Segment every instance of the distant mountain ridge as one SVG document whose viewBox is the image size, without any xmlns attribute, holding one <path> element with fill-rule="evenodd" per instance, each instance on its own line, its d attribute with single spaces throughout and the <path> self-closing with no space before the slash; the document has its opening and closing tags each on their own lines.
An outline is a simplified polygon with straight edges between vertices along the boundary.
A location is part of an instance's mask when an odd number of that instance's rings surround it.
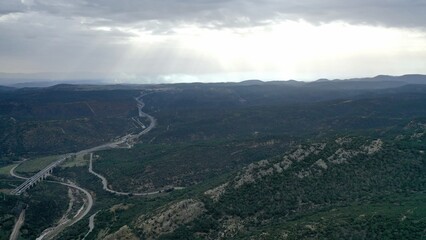
<svg viewBox="0 0 426 240">
<path fill-rule="evenodd" d="M 12 91 L 16 90 L 16 88 L 5 86 L 1 86 L 0 84 L 0 92 L 5 92 Z"/>
<path fill-rule="evenodd" d="M 408 75 L 396 76 L 380 75 L 370 78 L 356 78 L 340 80 L 341 79 L 330 80 L 326 79 L 322 79 L 312 82 L 307 83 L 305 86 L 320 88 L 342 89 L 350 89 L 354 90 L 359 89 L 383 89 L 401 87 L 405 85 L 416 84 L 426 84 L 426 75 L 414 74 L 410 74 Z"/>
<path fill-rule="evenodd" d="M 318 88 L 343 89 L 382 89 L 399 87 L 410 84 L 426 84 L 426 75 L 418 74 L 408 74 L 400 76 L 380 75 L 373 77 L 342 79 L 328 79 L 322 78 L 311 82 L 292 80 L 282 80 L 264 81 L 257 79 L 251 79 L 238 82 L 199 83 L 185 83 L 188 84 L 215 84 L 248 86 L 269 84 L 267 85 L 283 85 L 299 87 L 313 87 Z M 25 79 L 21 74 L 10 74 L 0 73 L 0 84 L 8 87 L 17 88 L 29 88 L 36 87 L 41 88 L 64 84 L 77 85 L 117 85 L 109 79 L 105 78 L 105 79 L 84 78 L 78 79 L 42 78 L 38 75 L 31 80 L 30 75 L 25 75 Z M 183 83 L 158 83 L 159 85 L 170 84 L 185 84 Z M 132 83 L 133 86 L 140 85 Z M 142 85 L 146 83 L 141 83 Z"/>
</svg>

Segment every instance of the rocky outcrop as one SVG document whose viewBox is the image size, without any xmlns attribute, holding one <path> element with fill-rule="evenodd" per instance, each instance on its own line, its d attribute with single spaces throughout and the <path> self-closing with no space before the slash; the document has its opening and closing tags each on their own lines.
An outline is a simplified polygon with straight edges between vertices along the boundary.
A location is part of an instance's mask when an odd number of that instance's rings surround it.
<svg viewBox="0 0 426 240">
<path fill-rule="evenodd" d="M 136 223 L 137 228 L 141 229 L 147 239 L 155 239 L 164 234 L 171 233 L 175 230 L 180 226 L 190 222 L 200 216 L 206 211 L 202 202 L 197 200 L 191 199 L 187 199 L 170 205 L 158 211 L 155 215 L 151 216 L 146 216 L 144 215 L 139 218 Z"/>
<path fill-rule="evenodd" d="M 352 158 L 361 154 L 372 155 L 380 151 L 383 147 L 383 142 L 381 139 L 377 139 L 370 142 L 369 144 L 361 146 L 359 149 L 350 149 L 340 148 L 333 154 L 327 158 L 327 161 L 334 164 L 339 164 L 346 163 Z"/>
<path fill-rule="evenodd" d="M 259 179 L 263 178 L 263 177 L 278 173 L 281 173 L 291 167 L 293 163 L 302 161 L 312 154 L 318 154 L 325 148 L 326 144 L 324 143 L 317 143 L 307 146 L 303 146 L 299 145 L 296 149 L 289 154 L 284 156 L 281 161 L 272 163 L 268 160 L 263 160 L 256 163 L 252 163 L 243 169 L 234 180 L 233 185 L 234 188 L 239 188 L 245 184 L 252 183 Z"/>
<path fill-rule="evenodd" d="M 205 195 L 210 197 L 213 201 L 217 202 L 220 198 L 225 192 L 228 185 L 228 183 L 227 183 L 220 185 L 217 187 L 209 190 L 203 193 L 205 194 Z"/>
<path fill-rule="evenodd" d="M 228 216 L 226 218 L 222 219 L 221 218 L 220 224 L 221 222 L 221 227 L 220 231 L 218 235 L 218 239 L 228 239 L 233 237 L 243 230 L 244 229 L 244 225 L 242 219 L 238 217 L 234 217 Z"/>
<path fill-rule="evenodd" d="M 118 231 L 103 238 L 105 240 L 137 240 L 141 239 L 137 237 L 126 224 L 125 226 L 121 227 Z"/>
<path fill-rule="evenodd" d="M 362 150 L 364 150 L 364 154 L 365 153 L 369 155 L 372 155 L 376 153 L 381 150 L 383 145 L 383 141 L 380 139 L 379 139 L 372 141 L 370 144 L 362 147 Z"/>
<path fill-rule="evenodd" d="M 328 166 L 324 160 L 320 159 L 314 163 L 315 165 L 325 170 L 329 169 L 328 168 Z"/>
<path fill-rule="evenodd" d="M 226 192 L 226 188 L 230 187 L 236 189 L 240 188 L 245 185 L 253 183 L 267 176 L 275 174 L 280 174 L 297 164 L 303 161 L 312 161 L 310 165 L 301 169 L 293 174 L 300 179 L 304 179 L 313 175 L 322 174 L 329 169 L 332 165 L 348 163 L 353 158 L 360 155 L 372 155 L 382 150 L 384 142 L 380 139 L 370 141 L 363 145 L 355 145 L 352 138 L 344 137 L 335 139 L 335 144 L 332 143 L 327 151 L 322 151 L 327 147 L 326 143 L 315 143 L 308 145 L 299 145 L 292 151 L 285 155 L 280 159 L 276 159 L 263 160 L 250 164 L 241 170 L 234 179 L 229 182 L 212 189 L 205 192 L 206 195 L 213 199 L 213 201 L 218 201 L 222 195 Z M 337 149 L 332 151 L 330 152 L 331 149 Z"/>
<path fill-rule="evenodd" d="M 334 164 L 339 164 L 346 163 L 352 158 L 360 153 L 360 151 L 358 151 L 348 150 L 343 148 L 339 148 L 336 152 L 327 158 L 327 161 Z"/>
</svg>

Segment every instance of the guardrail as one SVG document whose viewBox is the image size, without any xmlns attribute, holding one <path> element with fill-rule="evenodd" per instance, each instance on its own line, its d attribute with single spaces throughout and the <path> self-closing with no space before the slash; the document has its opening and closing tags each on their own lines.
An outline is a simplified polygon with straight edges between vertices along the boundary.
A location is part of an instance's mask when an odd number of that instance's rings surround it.
<svg viewBox="0 0 426 240">
<path fill-rule="evenodd" d="M 23 183 L 13 190 L 12 189 L 11 194 L 15 195 L 19 195 L 21 194 L 33 186 L 33 185 L 47 177 L 53 170 L 56 167 L 68 158 L 71 155 L 67 155 L 52 163 L 40 171 L 30 178 L 29 178 Z"/>
</svg>

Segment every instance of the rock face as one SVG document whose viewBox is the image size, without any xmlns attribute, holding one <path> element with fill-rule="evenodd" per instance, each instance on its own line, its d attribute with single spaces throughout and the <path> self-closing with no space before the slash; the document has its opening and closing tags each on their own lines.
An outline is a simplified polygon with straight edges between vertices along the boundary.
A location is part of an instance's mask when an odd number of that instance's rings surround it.
<svg viewBox="0 0 426 240">
<path fill-rule="evenodd" d="M 139 239 L 130 229 L 126 224 L 125 226 L 121 227 L 118 231 L 103 238 L 105 240 L 139 240 Z"/>
<path fill-rule="evenodd" d="M 341 146 L 345 144 L 353 142 L 352 141 L 352 139 L 347 137 L 341 137 L 336 139 L 335 138 L 335 142 Z"/>
<path fill-rule="evenodd" d="M 313 154 L 317 154 L 321 152 L 327 145 L 323 143 L 317 143 L 307 146 L 299 146 L 293 151 L 289 154 L 284 156 L 281 161 L 275 163 L 271 163 L 267 160 L 263 160 L 256 163 L 253 163 L 244 168 L 242 172 L 234 179 L 233 188 L 239 188 L 246 184 L 255 182 L 257 180 L 270 175 L 278 173 L 281 173 L 291 167 L 293 163 L 302 161 L 309 156 Z"/>
<path fill-rule="evenodd" d="M 205 192 L 206 195 L 213 199 L 213 201 L 218 201 L 222 195 L 226 192 L 226 188 L 230 187 L 236 189 L 248 184 L 254 183 L 263 178 L 275 174 L 280 174 L 292 167 L 295 164 L 317 157 L 317 160 L 310 166 L 306 168 L 306 167 L 295 173 L 298 178 L 302 179 L 310 176 L 314 173 L 320 174 L 327 170 L 335 164 L 343 164 L 347 163 L 355 157 L 361 155 L 372 155 L 380 151 L 383 147 L 383 141 L 380 139 L 370 141 L 363 145 L 355 147 L 352 147 L 352 139 L 348 137 L 334 139 L 338 149 L 330 153 L 324 150 L 328 145 L 324 143 L 315 143 L 307 145 L 299 145 L 292 151 L 285 155 L 281 159 L 263 160 L 250 164 L 244 168 L 239 173 L 234 179 L 229 182 L 212 189 Z"/>
<path fill-rule="evenodd" d="M 326 164 L 324 160 L 320 159 L 314 163 L 316 164 L 316 165 L 324 169 L 325 170 L 329 169 L 328 168 L 328 165 Z"/>
<path fill-rule="evenodd" d="M 346 163 L 352 158 L 360 153 L 359 151 L 348 150 L 343 148 L 339 148 L 336 152 L 327 158 L 328 161 L 334 164 L 339 164 Z"/>
<path fill-rule="evenodd" d="M 382 149 L 383 143 L 381 139 L 377 139 L 377 140 L 372 141 L 370 145 L 364 146 L 363 149 L 364 150 L 366 154 L 370 155 L 374 154 Z"/>
<path fill-rule="evenodd" d="M 206 211 L 202 202 L 197 200 L 191 199 L 188 199 L 169 205 L 155 214 L 155 215 L 149 217 L 144 215 L 140 217 L 137 221 L 136 226 L 142 230 L 147 239 L 155 239 L 164 234 L 171 233 L 180 226 L 184 224 L 188 223 L 200 216 Z"/>
<path fill-rule="evenodd" d="M 382 149 L 383 145 L 383 141 L 380 139 L 376 139 L 378 140 L 371 141 L 370 144 L 361 146 L 360 149 L 350 150 L 348 150 L 344 148 L 340 148 L 333 154 L 329 157 L 326 159 L 330 162 L 335 164 L 339 164 L 346 163 L 351 159 L 354 157 L 360 155 L 358 154 L 363 154 L 372 155 L 378 152 Z"/>
<path fill-rule="evenodd" d="M 217 202 L 220 198 L 225 192 L 228 185 L 228 183 L 227 183 L 220 185 L 217 187 L 209 190 L 203 193 L 206 195 L 210 197 L 213 201 Z"/>
<path fill-rule="evenodd" d="M 244 229 L 243 220 L 238 217 L 234 217 L 228 216 L 225 218 L 220 220 L 221 224 L 221 228 L 219 233 L 217 237 L 218 237 L 218 239 L 228 239 L 233 237 L 237 234 Z"/>
</svg>

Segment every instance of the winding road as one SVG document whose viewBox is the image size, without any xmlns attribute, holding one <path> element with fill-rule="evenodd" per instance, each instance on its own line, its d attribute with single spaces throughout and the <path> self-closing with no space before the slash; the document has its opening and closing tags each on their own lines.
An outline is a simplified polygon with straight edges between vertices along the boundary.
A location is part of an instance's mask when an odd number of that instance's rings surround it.
<svg viewBox="0 0 426 240">
<path fill-rule="evenodd" d="M 71 226 L 82 219 L 88 214 L 91 209 L 93 205 L 93 198 L 91 194 L 86 190 L 80 187 L 73 183 L 67 183 L 56 181 L 46 181 L 49 182 L 59 184 L 76 189 L 77 190 L 83 192 L 86 197 L 86 200 L 83 206 L 83 210 L 78 213 L 74 218 L 64 222 L 56 226 L 47 229 L 43 231 L 42 235 L 35 240 L 41 240 L 47 238 L 52 238 L 55 236 L 67 227 Z M 17 239 L 20 227 L 24 221 L 24 217 L 21 218 L 22 212 L 18 220 L 15 224 L 14 229 L 9 239 Z M 23 179 L 30 179 L 16 174 L 14 170 L 20 165 L 18 164 L 10 170 L 10 175 L 16 178 Z M 26 213 L 23 211 L 24 215 Z"/>
<path fill-rule="evenodd" d="M 86 197 L 86 200 L 83 206 L 83 210 L 78 213 L 74 218 L 64 222 L 56 226 L 47 229 L 43 231 L 42 235 L 35 240 L 41 240 L 47 238 L 52 238 L 55 236 L 67 227 L 71 226 L 82 219 L 88 214 L 91 209 L 93 205 L 93 198 L 91 194 L 86 190 L 80 187 L 73 183 L 67 183 L 56 181 L 46 181 L 49 182 L 59 184 L 69 187 L 73 188 L 84 193 Z M 24 209 L 15 225 L 14 229 L 9 239 L 17 239 L 20 227 L 23 223 L 25 214 Z M 16 178 L 23 179 L 30 179 L 16 174 L 15 169 L 20 165 L 18 164 L 10 170 L 10 175 Z M 22 214 L 24 214 L 22 218 Z"/>
<path fill-rule="evenodd" d="M 103 188 L 104 190 L 115 194 L 122 195 L 129 195 L 132 193 L 119 192 L 108 188 L 108 183 L 106 179 L 101 175 L 94 172 L 92 166 L 93 152 L 106 149 L 117 148 L 120 144 L 127 143 L 134 140 L 147 133 L 151 130 L 156 126 L 156 119 L 142 111 L 144 104 L 141 99 L 142 95 L 134 99 L 137 101 L 138 113 L 139 117 L 147 117 L 150 121 L 150 125 L 141 132 L 135 135 L 131 134 L 126 135 L 114 142 L 105 144 L 99 146 L 84 150 L 75 153 L 76 156 L 80 155 L 84 155 L 90 153 L 90 157 L 89 172 L 93 174 L 102 180 Z M 72 183 L 65 183 L 61 182 L 51 181 L 57 183 L 70 187 L 74 188 L 82 192 L 86 195 L 86 201 L 84 206 L 84 210 L 79 212 L 73 219 L 64 222 L 54 227 L 45 230 L 40 237 L 37 238 L 37 240 L 48 239 L 52 238 L 58 234 L 67 227 L 71 226 L 79 221 L 89 213 L 93 205 L 93 198 L 90 193 L 86 190 Z M 94 218 L 96 214 L 93 214 L 89 220 L 89 231 L 86 236 L 93 230 L 94 226 Z M 162 191 L 154 191 L 156 192 L 144 193 L 137 193 L 133 195 L 150 195 L 159 193 Z M 12 176 L 18 177 L 24 179 L 26 179 L 14 173 L 14 169 L 18 166 L 15 166 L 10 172 Z"/>
<path fill-rule="evenodd" d="M 85 217 L 90 211 L 93 206 L 93 198 L 90 193 L 86 190 L 82 188 L 71 182 L 69 183 L 60 182 L 56 181 L 47 181 L 49 182 L 61 184 L 65 186 L 73 188 L 78 190 L 84 193 L 86 197 L 86 201 L 85 201 L 81 211 L 78 211 L 78 212 L 73 218 L 58 225 L 54 227 L 46 229 L 36 240 L 49 239 L 51 239 L 56 236 L 63 230 L 66 228 L 71 226 L 79 221 Z"/>
<path fill-rule="evenodd" d="M 148 118 L 151 124 L 138 134 L 128 134 L 120 138 L 116 141 L 80 151 L 76 153 L 70 153 L 65 155 L 57 161 L 59 166 L 64 160 L 64 158 L 74 155 L 76 156 L 81 155 L 90 154 L 89 172 L 102 180 L 103 189 L 114 194 L 121 195 L 147 196 L 157 194 L 162 192 L 165 190 L 160 190 L 151 192 L 137 193 L 116 191 L 109 188 L 107 179 L 93 170 L 93 152 L 103 150 L 115 148 L 119 148 L 121 144 L 126 144 L 130 147 L 132 146 L 130 143 L 134 142 L 141 136 L 148 133 L 156 126 L 157 122 L 154 117 L 142 111 L 142 109 L 145 105 L 142 100 L 143 94 L 135 99 L 137 102 L 138 112 L 138 116 Z M 56 181 L 47 181 L 50 182 L 55 183 L 76 189 L 82 192 L 86 197 L 86 201 L 84 202 L 83 209 L 77 213 L 74 217 L 55 226 L 44 230 L 40 237 L 37 238 L 37 240 L 56 237 L 61 231 L 83 219 L 90 211 L 93 205 L 93 197 L 87 190 L 82 188 L 71 182 L 67 183 Z M 10 169 L 10 175 L 17 178 L 26 180 L 33 179 L 17 175 L 14 170 L 20 165 L 19 164 Z M 24 220 L 20 217 L 14 227 L 19 229 L 12 234 L 19 234 L 20 225 L 22 225 Z M 93 214 L 89 220 L 89 234 L 94 227 L 94 218 L 96 214 Z M 180 190 L 184 188 L 176 187 L 172 189 Z M 40 171 L 41 173 L 44 169 Z"/>
<path fill-rule="evenodd" d="M 141 196 L 145 196 L 157 194 L 162 192 L 162 190 L 159 190 L 150 192 L 138 193 L 128 192 L 124 192 L 116 191 L 110 188 L 109 188 L 107 179 L 103 176 L 93 171 L 93 155 L 91 152 L 90 157 L 89 168 L 89 172 L 97 177 L 102 180 L 103 189 L 108 192 L 118 195 L 128 195 Z"/>
<path fill-rule="evenodd" d="M 143 112 L 142 110 L 145 105 L 143 101 L 142 100 L 143 95 L 142 95 L 134 99 L 137 101 L 138 113 L 139 117 L 144 117 L 148 118 L 150 122 L 149 126 L 139 133 L 134 135 L 129 134 L 121 138 L 119 142 L 122 143 L 132 141 L 149 132 L 155 127 L 157 123 L 155 118 L 152 116 L 148 114 Z M 88 169 L 90 173 L 101 179 L 103 187 L 104 190 L 111 193 L 119 195 L 127 195 L 144 196 L 156 194 L 160 193 L 162 191 L 157 191 L 142 193 L 123 192 L 112 190 L 114 189 L 109 188 L 107 179 L 103 176 L 93 170 L 93 151 L 91 151 L 90 154 L 90 160 Z"/>
<path fill-rule="evenodd" d="M 116 191 L 112 189 L 108 186 L 108 181 L 105 177 L 98 173 L 93 170 L 93 153 L 90 153 L 89 167 L 88 168 L 89 172 L 97 177 L 102 180 L 103 189 L 108 192 L 118 195 L 126 195 L 141 196 L 145 196 L 157 194 L 161 193 L 165 190 L 158 190 L 156 191 L 139 193 L 135 192 L 126 192 Z M 141 95 L 141 96 L 134 99 L 139 103 L 137 105 L 138 109 L 138 113 L 139 117 L 143 117 L 148 118 L 150 122 L 149 126 L 139 133 L 134 135 L 127 135 L 124 137 L 127 141 L 136 139 L 145 134 L 149 132 L 155 127 L 157 123 L 156 119 L 152 116 L 142 111 L 145 105 L 141 98 L 145 95 Z M 172 190 L 180 190 L 185 189 L 182 187 L 173 187 Z"/>
<path fill-rule="evenodd" d="M 10 192 L 12 193 L 10 194 L 19 195 L 23 193 L 34 185 L 36 184 L 47 177 L 47 176 L 51 174 L 54 168 L 55 168 L 61 164 L 68 158 L 73 154 L 67 154 L 62 156 L 57 160 L 38 172 L 30 178 L 26 178 L 26 181 Z"/>
<path fill-rule="evenodd" d="M 24 162 L 22 162 L 18 164 L 12 168 L 11 168 L 9 172 L 12 177 L 13 175 L 13 177 L 25 180 L 29 179 L 28 178 L 18 175 L 15 173 L 15 169 L 21 164 Z"/>
</svg>

